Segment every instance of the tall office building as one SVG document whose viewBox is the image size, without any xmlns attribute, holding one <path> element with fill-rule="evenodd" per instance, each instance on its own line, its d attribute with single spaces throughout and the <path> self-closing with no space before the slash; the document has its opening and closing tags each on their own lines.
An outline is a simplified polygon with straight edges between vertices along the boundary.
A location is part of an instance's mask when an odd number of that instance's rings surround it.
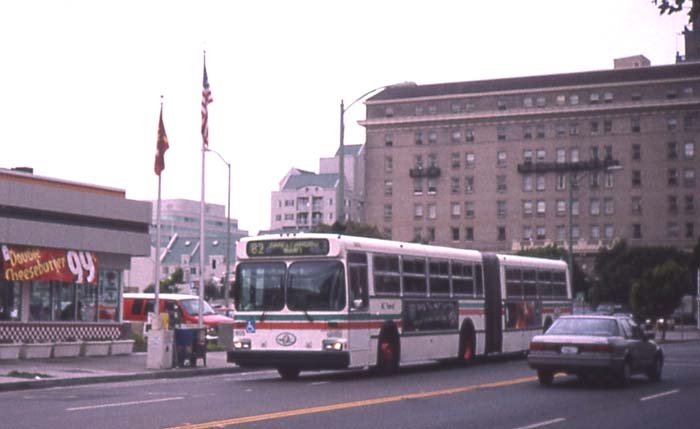
<svg viewBox="0 0 700 429">
<path fill-rule="evenodd" d="M 497 251 L 516 251 L 526 247 L 553 244 L 567 247 L 571 241 L 575 253 L 591 253 L 622 238 L 632 245 L 664 245 L 690 249 L 696 244 L 700 231 L 700 187 L 697 176 L 700 172 L 700 62 L 687 61 L 671 65 L 651 66 L 643 55 L 616 60 L 614 69 L 574 73 L 388 88 L 367 101 L 366 134 L 366 220 L 394 239 Z"/>
</svg>

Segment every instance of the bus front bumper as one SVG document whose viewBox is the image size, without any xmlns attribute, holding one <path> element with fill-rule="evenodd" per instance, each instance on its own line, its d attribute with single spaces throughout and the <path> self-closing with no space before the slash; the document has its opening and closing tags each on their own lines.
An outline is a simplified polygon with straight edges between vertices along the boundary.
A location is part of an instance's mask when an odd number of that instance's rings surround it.
<svg viewBox="0 0 700 429">
<path fill-rule="evenodd" d="M 253 350 L 232 350 L 227 353 L 227 362 L 236 364 L 242 367 L 269 367 L 276 368 L 282 366 L 292 367 L 309 370 L 336 369 L 343 369 L 348 368 L 350 361 L 350 354 L 346 351 L 297 351 L 293 352 L 289 351 Z"/>
</svg>

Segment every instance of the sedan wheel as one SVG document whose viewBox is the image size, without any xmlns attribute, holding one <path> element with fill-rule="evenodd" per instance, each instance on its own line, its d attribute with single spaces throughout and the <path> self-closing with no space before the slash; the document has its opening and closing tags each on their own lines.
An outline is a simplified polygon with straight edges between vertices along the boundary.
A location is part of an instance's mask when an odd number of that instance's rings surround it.
<svg viewBox="0 0 700 429">
<path fill-rule="evenodd" d="M 544 386 L 551 386 L 553 381 L 553 377 L 554 375 L 553 371 L 543 370 L 538 370 L 537 373 L 538 379 L 540 384 Z"/>
<path fill-rule="evenodd" d="M 619 387 L 623 387 L 628 384 L 631 376 L 631 366 L 629 361 L 625 361 L 625 362 L 619 373 L 617 375 L 617 380 Z"/>
<path fill-rule="evenodd" d="M 654 361 L 650 368 L 648 369 L 647 373 L 647 377 L 652 381 L 656 382 L 661 380 L 663 364 L 663 359 L 661 356 L 657 356 Z"/>
</svg>

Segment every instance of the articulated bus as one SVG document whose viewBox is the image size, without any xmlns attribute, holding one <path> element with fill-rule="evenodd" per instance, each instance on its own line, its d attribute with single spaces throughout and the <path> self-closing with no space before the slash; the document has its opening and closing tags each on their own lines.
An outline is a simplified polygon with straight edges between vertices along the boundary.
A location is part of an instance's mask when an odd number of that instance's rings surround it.
<svg viewBox="0 0 700 429">
<path fill-rule="evenodd" d="M 468 363 L 477 355 L 525 352 L 533 336 L 543 331 L 559 315 L 573 312 L 570 281 L 566 263 L 562 261 L 482 252 L 478 251 L 332 234 L 299 234 L 247 237 L 238 242 L 234 290 L 235 316 L 233 347 L 226 359 L 243 367 L 275 367 L 283 379 L 295 379 L 302 370 L 341 369 L 371 367 L 390 372 L 403 365 L 456 358 Z"/>
</svg>

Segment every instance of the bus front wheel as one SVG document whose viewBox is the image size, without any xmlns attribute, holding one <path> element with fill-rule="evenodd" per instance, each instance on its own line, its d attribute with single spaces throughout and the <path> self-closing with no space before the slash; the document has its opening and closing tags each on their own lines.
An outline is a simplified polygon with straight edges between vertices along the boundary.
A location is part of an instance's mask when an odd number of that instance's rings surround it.
<svg viewBox="0 0 700 429">
<path fill-rule="evenodd" d="M 395 372 L 398 368 L 399 356 L 399 350 L 397 345 L 393 338 L 385 335 L 380 338 L 378 352 L 378 369 L 383 373 L 387 374 Z"/>
</svg>

